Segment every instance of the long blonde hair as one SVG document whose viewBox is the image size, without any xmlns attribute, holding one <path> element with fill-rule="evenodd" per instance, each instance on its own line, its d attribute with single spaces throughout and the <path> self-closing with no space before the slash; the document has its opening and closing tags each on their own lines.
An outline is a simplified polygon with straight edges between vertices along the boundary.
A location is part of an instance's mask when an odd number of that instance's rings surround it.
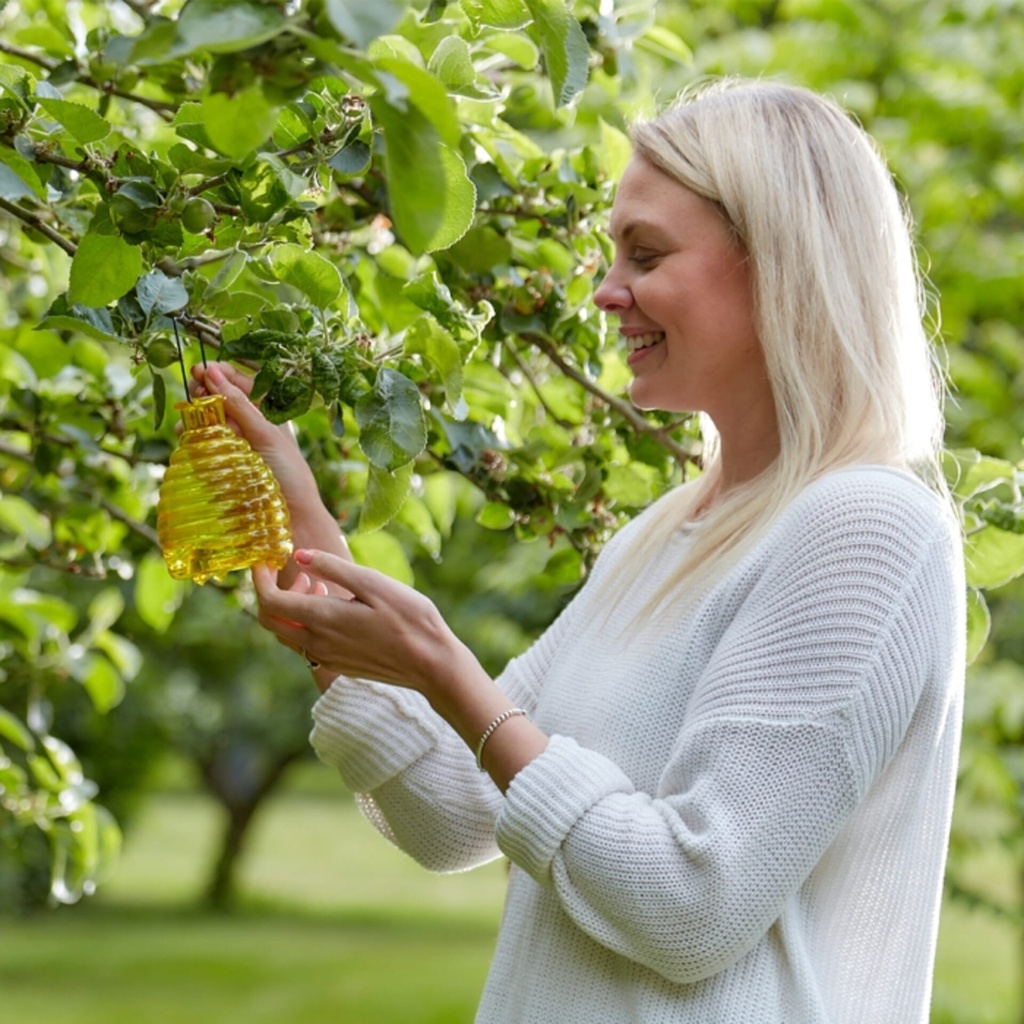
<svg viewBox="0 0 1024 1024">
<path fill-rule="evenodd" d="M 666 112 L 632 127 L 635 154 L 718 207 L 748 251 L 756 324 L 764 353 L 778 421 L 779 453 L 772 465 L 755 479 L 715 497 L 686 561 L 651 603 L 658 605 L 693 588 L 683 586 L 739 558 L 772 520 L 813 480 L 832 470 L 854 464 L 883 464 L 910 470 L 939 492 L 944 490 L 939 459 L 943 432 L 942 381 L 925 325 L 926 310 L 907 212 L 875 143 L 839 106 L 807 89 L 772 82 L 725 79 L 692 87 Z M 633 552 L 638 573 L 664 544 L 673 530 L 706 506 L 721 484 L 721 467 L 714 424 L 704 420 L 704 473 L 656 505 Z"/>
</svg>

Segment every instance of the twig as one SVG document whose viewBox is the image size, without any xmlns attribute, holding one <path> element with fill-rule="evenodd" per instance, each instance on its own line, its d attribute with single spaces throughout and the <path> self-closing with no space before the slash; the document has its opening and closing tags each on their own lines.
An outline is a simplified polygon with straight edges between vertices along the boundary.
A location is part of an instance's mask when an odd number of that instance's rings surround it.
<svg viewBox="0 0 1024 1024">
<path fill-rule="evenodd" d="M 219 326 L 198 315 L 192 315 L 185 312 L 178 314 L 178 321 L 205 345 L 219 350 L 222 342 Z"/>
<path fill-rule="evenodd" d="M 560 370 L 625 419 L 638 431 L 650 435 L 660 444 L 682 465 L 699 457 L 700 451 L 699 443 L 694 441 L 684 445 L 667 436 L 666 429 L 650 423 L 630 404 L 606 392 L 591 379 L 564 359 L 549 339 L 536 333 L 528 333 L 520 336 L 545 354 Z"/>
<path fill-rule="evenodd" d="M 520 371 L 527 380 L 546 413 L 556 424 L 564 429 L 572 429 L 573 425 L 556 414 L 545 399 L 535 378 L 527 365 L 506 335 L 502 335 L 502 342 L 510 353 Z"/>
<path fill-rule="evenodd" d="M 153 529 L 147 525 L 134 519 L 125 512 L 106 499 L 101 499 L 99 505 L 113 518 L 127 526 L 136 534 L 155 546 L 159 546 L 159 541 L 157 535 Z M 28 463 L 32 463 L 32 454 L 0 440 L 0 454 Z"/>
<path fill-rule="evenodd" d="M 48 71 L 52 71 L 59 66 L 60 61 L 29 51 L 10 43 L 0 41 L 0 51 L 41 67 Z"/>
<path fill-rule="evenodd" d="M 111 517 L 129 527 L 130 530 L 147 541 L 154 546 L 159 547 L 159 540 L 155 531 L 146 524 L 133 518 L 106 499 L 101 499 L 100 505 Z"/>
<path fill-rule="evenodd" d="M 110 84 L 98 82 L 88 74 L 80 72 L 76 78 L 79 83 L 93 89 L 145 106 L 169 121 L 178 110 L 178 105 L 170 102 L 158 100 L 120 89 Z M 51 73 L 61 62 L 41 54 L 35 53 L 12 44 L 0 41 L 0 51 L 9 55 L 33 64 Z"/>
<path fill-rule="evenodd" d="M 77 248 L 75 243 L 61 235 L 36 215 L 15 205 L 4 199 L 0 199 L 0 209 L 4 210 L 33 228 L 60 247 L 64 252 L 71 256 L 75 255 Z"/>
</svg>

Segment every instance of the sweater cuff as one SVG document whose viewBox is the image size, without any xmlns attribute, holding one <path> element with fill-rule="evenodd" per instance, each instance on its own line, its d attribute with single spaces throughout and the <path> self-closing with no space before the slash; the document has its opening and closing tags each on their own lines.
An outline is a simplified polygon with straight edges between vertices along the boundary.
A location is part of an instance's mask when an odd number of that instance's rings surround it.
<svg viewBox="0 0 1024 1024">
<path fill-rule="evenodd" d="M 551 884 L 551 863 L 575 824 L 591 807 L 613 793 L 631 794 L 635 790 L 631 780 L 612 762 L 602 755 L 584 748 L 568 737 L 552 734 L 546 750 L 517 773 L 511 783 L 497 821 L 496 832 L 498 846 L 506 856 L 542 885 Z"/>
<path fill-rule="evenodd" d="M 439 735 L 438 719 L 423 696 L 413 691 L 366 680 L 338 677 L 314 705 L 312 711 L 314 722 L 310 741 L 319 759 L 338 770 L 345 785 L 354 792 L 363 793 L 374 790 L 416 761 L 435 745 Z"/>
</svg>

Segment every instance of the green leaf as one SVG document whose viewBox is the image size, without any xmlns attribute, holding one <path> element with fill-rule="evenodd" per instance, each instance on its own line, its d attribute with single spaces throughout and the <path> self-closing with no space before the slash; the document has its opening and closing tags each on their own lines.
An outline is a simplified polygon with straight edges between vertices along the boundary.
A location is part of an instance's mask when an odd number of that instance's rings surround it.
<svg viewBox="0 0 1024 1024">
<path fill-rule="evenodd" d="M 239 360 L 251 359 L 265 361 L 299 344 L 301 340 L 296 336 L 274 329 L 258 328 L 226 342 L 221 346 L 221 353 L 224 357 Z"/>
<path fill-rule="evenodd" d="M 378 97 L 373 103 L 373 109 L 385 132 L 385 158 L 391 216 L 406 247 L 416 254 L 444 249 L 458 241 L 471 226 L 475 210 L 476 191 L 460 156 L 442 143 L 434 126 L 414 107 L 403 113 Z"/>
<path fill-rule="evenodd" d="M 975 661 L 987 642 L 991 625 L 991 616 L 983 594 L 974 588 L 968 588 L 967 597 L 967 631 L 966 662 L 969 666 Z"/>
<path fill-rule="evenodd" d="M 959 453 L 961 457 L 959 462 L 961 471 L 955 483 L 955 492 L 958 497 L 969 498 L 1009 481 L 1013 481 L 1015 476 L 1015 466 L 1009 461 L 982 455 L 977 451 Z"/>
<path fill-rule="evenodd" d="M 353 408 L 360 431 L 360 444 L 370 463 L 378 468 L 391 471 L 413 460 L 425 448 L 427 436 L 426 422 L 419 393 L 414 383 L 402 374 L 390 368 L 383 368 L 378 375 L 373 392 L 360 399 Z"/>
<path fill-rule="evenodd" d="M 659 56 L 676 64 L 689 64 L 693 58 L 692 50 L 680 37 L 666 27 L 658 25 L 653 25 L 636 40 L 637 47 Z"/>
<path fill-rule="evenodd" d="M 82 305 L 68 305 L 67 294 L 62 294 L 55 300 L 37 328 L 43 329 L 77 331 L 97 340 L 110 341 L 118 336 L 109 311 L 105 309 L 97 309 Z"/>
<path fill-rule="evenodd" d="M 275 247 L 271 252 L 270 260 L 272 270 L 277 279 L 298 289 L 318 308 L 327 308 L 341 293 L 343 282 L 338 268 L 326 258 L 297 244 L 287 243 Z"/>
<path fill-rule="evenodd" d="M 0 706 L 0 737 L 13 743 L 21 749 L 27 751 L 32 751 L 35 747 L 35 740 L 29 729 L 11 712 Z M 4 760 L 0 755 L 0 761 Z"/>
<path fill-rule="evenodd" d="M 388 532 L 377 531 L 369 533 L 363 533 L 350 537 L 349 541 L 353 555 L 357 563 L 377 570 L 411 587 L 416 580 L 408 558 L 400 542 Z"/>
<path fill-rule="evenodd" d="M 187 306 L 189 299 L 188 292 L 180 279 L 168 277 L 162 270 L 154 269 L 139 279 L 136 289 L 136 296 L 144 312 L 148 315 L 154 313 L 163 314 L 176 312 Z"/>
<path fill-rule="evenodd" d="M 462 393 L 462 358 L 458 345 L 449 333 L 429 314 L 424 314 L 409 327 L 404 338 L 404 350 L 411 355 L 422 355 L 433 367 L 441 378 L 448 404 L 453 409 Z"/>
<path fill-rule="evenodd" d="M 531 18 L 531 14 L 524 0 L 461 0 L 461 6 L 469 19 L 478 32 L 481 24 L 499 28 L 512 29 L 520 28 L 528 24 Z"/>
<path fill-rule="evenodd" d="M 391 521 L 401 508 L 408 494 L 413 471 L 413 463 L 410 462 L 391 472 L 370 464 L 364 501 L 360 513 L 358 527 L 361 534 L 379 529 Z"/>
<path fill-rule="evenodd" d="M 1024 535 L 1016 534 L 990 525 L 969 534 L 965 541 L 965 562 L 967 583 L 971 586 L 986 590 L 999 587 L 1024 574 Z"/>
<path fill-rule="evenodd" d="M 611 465 L 608 469 L 604 483 L 604 493 L 614 505 L 640 508 L 646 506 L 652 498 L 650 483 L 647 479 L 630 466 Z"/>
<path fill-rule="evenodd" d="M 15 202 L 25 197 L 42 200 L 45 196 L 45 192 L 37 175 L 29 162 L 22 159 L 13 151 L 0 151 L 0 198 Z M 7 153 L 21 160 L 16 171 L 12 165 L 14 162 Z"/>
<path fill-rule="evenodd" d="M 161 556 L 155 552 L 150 552 L 141 559 L 137 565 L 134 580 L 134 607 L 144 622 L 157 633 L 164 633 L 173 621 L 175 613 L 180 606 L 186 592 L 186 587 L 184 583 L 171 577 Z"/>
<path fill-rule="evenodd" d="M 88 610 L 89 629 L 97 633 L 110 628 L 117 621 L 124 609 L 124 600 L 119 590 L 115 587 L 106 587 L 98 592 L 89 603 Z"/>
<path fill-rule="evenodd" d="M 111 126 L 103 117 L 84 105 L 60 99 L 37 96 L 37 102 L 47 113 L 57 121 L 82 145 L 98 141 L 106 137 L 111 132 Z"/>
<path fill-rule="evenodd" d="M 60 598 L 30 590 L 21 589 L 17 593 L 17 603 L 36 618 L 46 623 L 47 627 L 56 627 L 67 634 L 74 628 L 79 618 L 75 608 Z"/>
<path fill-rule="evenodd" d="M 354 140 L 335 152 L 326 162 L 332 169 L 345 176 L 357 176 L 366 172 L 370 165 L 372 156 L 371 148 L 359 140 Z"/>
<path fill-rule="evenodd" d="M 374 0 L 370 3 L 365 0 L 326 0 L 325 13 L 337 31 L 347 39 L 353 42 L 361 49 L 365 50 L 373 40 L 391 31 L 405 12 L 407 5 L 399 0 Z"/>
<path fill-rule="evenodd" d="M 475 82 L 476 72 L 468 43 L 459 36 L 451 35 L 443 38 L 437 46 L 428 63 L 428 71 L 434 75 L 450 89 L 456 91 Z"/>
<path fill-rule="evenodd" d="M 276 424 L 283 423 L 303 414 L 310 408 L 314 392 L 310 382 L 294 376 L 285 376 L 274 381 L 268 389 L 261 405 L 261 409 L 269 421 Z"/>
<path fill-rule="evenodd" d="M 288 22 L 277 6 L 248 0 L 189 0 L 181 10 L 176 23 L 175 38 L 169 56 L 179 57 L 200 50 L 216 53 L 231 53 L 248 49 L 275 37 L 287 28 Z"/>
<path fill-rule="evenodd" d="M 92 307 L 103 307 L 125 294 L 134 286 L 143 269 L 142 252 L 117 235 L 107 235 L 89 231 L 81 240 L 71 263 L 68 293 L 68 300 L 71 304 Z"/>
<path fill-rule="evenodd" d="M 124 681 L 134 679 L 142 665 L 143 659 L 142 654 L 137 646 L 125 637 L 108 630 L 97 635 L 94 640 L 93 646 L 107 656 Z"/>
<path fill-rule="evenodd" d="M 565 548 L 554 552 L 545 565 L 543 577 L 548 584 L 557 586 L 574 584 L 579 581 L 584 569 L 582 553 L 572 548 Z"/>
<path fill-rule="evenodd" d="M 35 549 L 44 549 L 52 543 L 52 528 L 49 520 L 25 499 L 15 495 L 0 496 L 0 532 L 5 532 L 22 539 Z"/>
<path fill-rule="evenodd" d="M 267 139 L 273 130 L 277 115 L 276 108 L 269 103 L 257 85 L 230 96 L 222 93 L 215 93 L 205 98 L 200 105 L 201 121 L 213 147 L 220 152 L 236 160 L 241 160 Z"/>
<path fill-rule="evenodd" d="M 488 49 L 503 54 L 525 70 L 531 70 L 535 68 L 540 58 L 540 51 L 533 41 L 524 35 L 512 32 L 500 32 L 486 37 L 485 44 Z"/>
<path fill-rule="evenodd" d="M 434 126 L 442 142 L 453 148 L 458 148 L 462 138 L 462 130 L 454 104 L 443 82 L 433 74 L 403 57 L 385 56 L 375 60 L 374 65 L 378 70 L 378 78 L 384 88 L 386 102 L 394 109 L 406 114 L 414 107 Z"/>
<path fill-rule="evenodd" d="M 624 171 L 632 155 L 632 145 L 625 133 L 609 124 L 603 119 L 599 119 L 601 143 L 599 153 L 602 167 L 610 179 L 618 180 Z"/>
<path fill-rule="evenodd" d="M 153 430 L 159 430 L 166 413 L 166 401 L 167 397 L 166 384 L 162 375 L 154 368 L 150 366 L 153 398 Z"/>
<path fill-rule="evenodd" d="M 121 676 L 105 656 L 89 653 L 75 667 L 73 674 L 87 692 L 95 709 L 101 713 L 105 713 L 120 703 L 124 695 L 124 682 Z"/>
<path fill-rule="evenodd" d="M 581 27 L 564 0 L 524 0 L 534 22 L 532 28 L 543 52 L 548 75 L 551 79 L 556 106 L 567 106 L 573 102 L 586 86 L 590 52 L 589 45 Z"/>
<path fill-rule="evenodd" d="M 311 380 L 313 388 L 324 398 L 325 403 L 329 404 L 333 402 L 339 397 L 340 377 L 335 363 L 327 353 L 319 349 L 313 349 L 311 353 Z"/>
<path fill-rule="evenodd" d="M 452 259 L 468 273 L 475 274 L 494 273 L 496 268 L 511 263 L 513 251 L 510 241 L 489 224 L 482 224 L 472 228 L 456 243 L 448 251 L 446 255 Z"/>
</svg>

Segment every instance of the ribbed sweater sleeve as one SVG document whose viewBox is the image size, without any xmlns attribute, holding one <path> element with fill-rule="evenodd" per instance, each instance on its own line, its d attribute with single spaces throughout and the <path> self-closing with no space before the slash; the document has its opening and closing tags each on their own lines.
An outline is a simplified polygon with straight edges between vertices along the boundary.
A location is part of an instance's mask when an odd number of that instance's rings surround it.
<svg viewBox="0 0 1024 1024">
<path fill-rule="evenodd" d="M 389 840 L 431 870 L 441 872 L 463 871 L 500 856 L 495 837 L 495 820 L 503 797 L 488 777 L 477 771 L 471 751 L 419 693 L 370 681 L 338 677 L 314 706 L 311 742 L 320 760 L 338 770 L 345 785 L 355 793 L 361 813 Z M 570 604 L 530 649 L 510 662 L 497 681 L 510 700 L 532 715 L 540 685 L 574 618 L 574 606 Z"/>
<path fill-rule="evenodd" d="M 772 538 L 730 575 L 729 585 L 708 598 L 725 627 L 696 682 L 685 717 L 654 790 L 642 792 L 616 762 L 564 736 L 554 735 L 546 751 L 515 776 L 497 820 L 500 849 L 544 887 L 552 888 L 569 917 L 598 943 L 676 982 L 698 982 L 733 964 L 758 942 L 837 836 L 851 813 L 885 769 L 911 723 L 924 687 L 939 684 L 933 665 L 948 664 L 960 621 L 950 581 L 956 579 L 957 541 L 933 498 L 915 487 L 817 487 L 797 501 L 772 530 Z M 630 679 L 638 706 L 631 742 L 643 743 L 642 721 L 658 729 L 657 711 L 644 707 L 646 680 Z M 672 668 L 651 663 L 651 681 Z"/>
</svg>

